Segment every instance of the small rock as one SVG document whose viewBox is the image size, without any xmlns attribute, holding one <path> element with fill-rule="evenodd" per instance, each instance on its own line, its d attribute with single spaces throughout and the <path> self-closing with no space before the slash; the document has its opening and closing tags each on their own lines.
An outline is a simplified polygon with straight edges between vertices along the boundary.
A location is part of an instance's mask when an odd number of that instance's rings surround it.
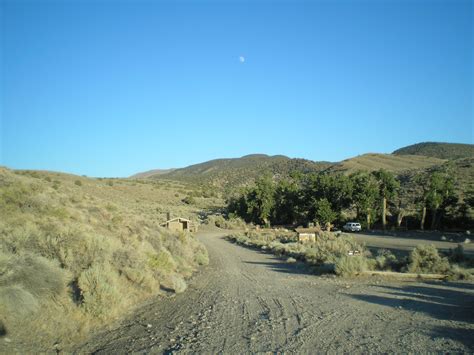
<svg viewBox="0 0 474 355">
<path fill-rule="evenodd" d="M 11 339 L 6 337 L 5 339 L 4 337 L 4 341 L 8 343 L 12 342 L 11 341 Z"/>
<path fill-rule="evenodd" d="M 464 242 L 466 244 L 468 244 L 472 241 L 468 238 L 466 238 Z"/>
<path fill-rule="evenodd" d="M 152 326 L 152 324 L 147 324 L 147 328 L 151 328 Z"/>
<path fill-rule="evenodd" d="M 175 342 L 177 340 L 173 338 L 169 340 L 171 341 L 169 342 Z"/>
<path fill-rule="evenodd" d="M 440 237 L 442 238 L 441 239 L 442 241 L 446 241 L 447 239 L 444 235 Z"/>
</svg>

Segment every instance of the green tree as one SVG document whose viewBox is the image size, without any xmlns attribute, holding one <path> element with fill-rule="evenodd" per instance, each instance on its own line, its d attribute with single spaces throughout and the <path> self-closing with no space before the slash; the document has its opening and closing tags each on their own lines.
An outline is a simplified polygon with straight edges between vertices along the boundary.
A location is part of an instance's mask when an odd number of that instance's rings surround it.
<svg viewBox="0 0 474 355">
<path fill-rule="evenodd" d="M 296 181 L 284 179 L 278 183 L 275 189 L 275 194 L 274 196 L 275 202 L 273 218 L 273 223 L 282 224 L 291 224 L 295 223 L 299 216 L 300 204 L 300 189 Z"/>
<path fill-rule="evenodd" d="M 350 207 L 353 189 L 352 182 L 346 175 L 334 175 L 324 174 L 319 174 L 312 174 L 307 177 L 304 183 L 304 195 L 303 199 L 305 208 L 309 219 L 311 220 L 315 216 L 320 200 L 325 199 L 329 202 L 331 210 L 335 212 L 338 217 L 343 209 Z"/>
<path fill-rule="evenodd" d="M 431 229 L 435 229 L 437 227 L 439 218 L 438 213 L 441 209 L 442 212 L 448 206 L 455 203 L 457 200 L 454 194 L 454 181 L 451 175 L 447 172 L 434 172 L 430 177 L 429 182 L 429 186 L 426 197 L 426 202 L 428 206 L 432 212 Z"/>
<path fill-rule="evenodd" d="M 316 205 L 315 218 L 315 222 L 319 222 L 322 225 L 326 226 L 327 230 L 329 231 L 333 222 L 337 219 L 337 214 L 334 210 L 333 212 L 331 204 L 326 198 L 324 198 L 317 201 Z"/>
<path fill-rule="evenodd" d="M 400 187 L 400 183 L 399 182 L 392 173 L 381 168 L 380 170 L 373 172 L 373 174 L 377 180 L 378 184 L 379 194 L 380 199 L 382 208 L 382 221 L 383 229 L 386 230 L 387 203 L 396 196 Z"/>
<path fill-rule="evenodd" d="M 375 212 L 377 203 L 379 196 L 379 187 L 377 181 L 373 175 L 363 172 L 359 172 L 351 175 L 350 178 L 352 182 L 353 188 L 352 200 L 357 212 L 358 218 L 365 215 L 366 219 L 367 228 L 370 229 L 372 224 L 372 218 Z"/>
<path fill-rule="evenodd" d="M 264 177 L 257 180 L 255 188 L 251 189 L 249 194 L 247 196 L 247 206 L 248 208 L 247 213 L 255 223 L 260 224 L 270 225 L 270 218 L 274 210 L 275 202 L 274 197 L 275 187 L 270 177 Z"/>
</svg>

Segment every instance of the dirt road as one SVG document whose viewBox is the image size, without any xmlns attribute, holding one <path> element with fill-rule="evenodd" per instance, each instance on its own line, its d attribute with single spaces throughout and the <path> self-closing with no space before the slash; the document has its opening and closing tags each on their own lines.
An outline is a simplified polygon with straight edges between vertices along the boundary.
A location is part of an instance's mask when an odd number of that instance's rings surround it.
<svg viewBox="0 0 474 355">
<path fill-rule="evenodd" d="M 172 351 L 216 353 L 271 352 L 284 351 L 306 353 L 321 351 L 356 352 L 385 352 L 474 351 L 474 285 L 466 283 L 433 283 L 385 281 L 373 278 L 348 280 L 319 277 L 307 274 L 301 266 L 287 263 L 272 256 L 232 244 L 222 238 L 223 232 L 204 232 L 199 237 L 208 248 L 211 262 L 193 278 L 187 291 L 179 295 L 158 298 L 136 310 L 133 315 L 108 330 L 96 335 L 76 350 L 80 352 L 118 353 L 135 352 L 167 353 Z"/>
</svg>

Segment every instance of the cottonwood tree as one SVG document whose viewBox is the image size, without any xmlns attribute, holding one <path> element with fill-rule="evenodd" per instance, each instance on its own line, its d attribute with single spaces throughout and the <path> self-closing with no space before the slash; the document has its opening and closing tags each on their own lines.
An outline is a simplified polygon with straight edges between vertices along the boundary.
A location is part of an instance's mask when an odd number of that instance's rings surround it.
<svg viewBox="0 0 474 355">
<path fill-rule="evenodd" d="M 247 196 L 247 213 L 255 223 L 260 224 L 265 224 L 266 226 L 270 226 L 270 218 L 274 210 L 275 202 L 274 198 L 275 188 L 274 184 L 270 177 L 266 176 L 257 180 L 256 185 L 254 188 L 250 190 Z"/>
<path fill-rule="evenodd" d="M 274 195 L 274 212 L 273 217 L 274 223 L 281 224 L 291 224 L 295 223 L 299 216 L 300 204 L 300 189 L 296 181 L 292 180 L 284 179 L 277 184 Z"/>
<path fill-rule="evenodd" d="M 438 222 L 438 212 L 445 209 L 448 206 L 455 203 L 457 200 L 454 194 L 454 180 L 448 172 L 444 173 L 440 172 L 435 172 L 430 176 L 429 183 L 429 188 L 427 194 L 426 201 L 428 206 L 432 211 L 431 229 L 436 229 Z"/>
<path fill-rule="evenodd" d="M 359 172 L 351 175 L 350 178 L 352 182 L 353 188 L 352 200 L 357 212 L 358 219 L 363 215 L 366 219 L 367 228 L 370 229 L 372 224 L 372 218 L 376 209 L 377 201 L 379 197 L 379 187 L 377 181 L 373 175 L 363 172 Z"/>
<path fill-rule="evenodd" d="M 337 214 L 334 210 L 333 212 L 331 204 L 326 198 L 324 198 L 317 201 L 316 203 L 315 216 L 314 220 L 325 226 L 328 231 L 330 231 L 332 224 L 337 218 Z"/>
<path fill-rule="evenodd" d="M 377 180 L 378 183 L 379 195 L 381 201 L 382 213 L 382 221 L 383 229 L 386 230 L 387 203 L 396 196 L 400 187 L 400 183 L 399 182 L 392 173 L 381 168 L 380 170 L 373 172 L 373 174 Z"/>
</svg>

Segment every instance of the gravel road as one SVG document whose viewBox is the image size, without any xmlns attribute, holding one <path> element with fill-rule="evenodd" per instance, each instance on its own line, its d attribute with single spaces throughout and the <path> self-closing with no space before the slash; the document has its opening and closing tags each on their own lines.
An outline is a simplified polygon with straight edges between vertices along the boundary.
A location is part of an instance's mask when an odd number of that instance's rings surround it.
<svg viewBox="0 0 474 355">
<path fill-rule="evenodd" d="M 474 283 L 417 282 L 386 280 L 373 277 L 365 279 L 343 279 L 310 275 L 302 265 L 288 263 L 271 255 L 232 244 L 223 238 L 225 232 L 214 230 L 200 232 L 198 238 L 208 247 L 211 263 L 197 273 L 189 283 L 188 290 L 182 294 L 159 297 L 138 308 L 127 318 L 91 338 L 75 350 L 79 352 L 118 353 L 138 352 L 155 353 L 184 352 L 214 353 L 283 352 L 313 353 L 317 351 L 357 352 L 474 352 Z"/>
</svg>

